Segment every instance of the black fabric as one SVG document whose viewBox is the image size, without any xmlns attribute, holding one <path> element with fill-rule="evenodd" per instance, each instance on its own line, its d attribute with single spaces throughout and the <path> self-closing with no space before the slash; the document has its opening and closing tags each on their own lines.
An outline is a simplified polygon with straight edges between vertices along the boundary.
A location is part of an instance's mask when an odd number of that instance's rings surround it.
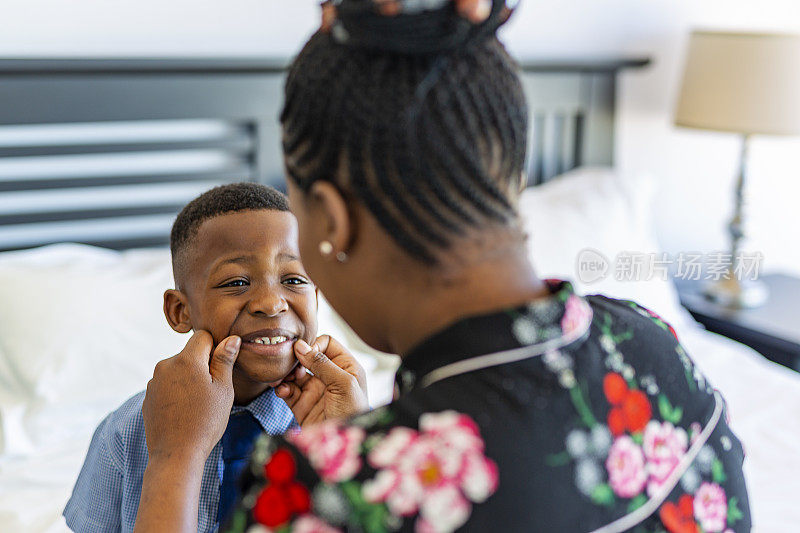
<svg viewBox="0 0 800 533">
<path fill-rule="evenodd" d="M 311 444 L 294 439 L 264 439 L 263 450 L 289 449 L 298 462 L 297 478 L 313 495 L 323 489 L 341 492 L 344 507 L 337 510 L 314 499 L 313 516 L 340 530 L 353 531 L 420 530 L 425 524 L 422 518 L 424 503 L 406 516 L 398 516 L 387 502 L 367 505 L 361 501 L 379 472 L 369 455 L 376 443 L 388 438 L 396 427 L 421 433 L 420 420 L 431 413 L 458 412 L 475 422 L 485 445 L 484 455 L 497 465 L 499 478 L 495 492 L 484 501 L 469 501 L 469 517 L 458 531 L 592 531 L 624 517 L 649 500 L 652 494 L 688 451 L 715 411 L 715 391 L 681 348 L 670 327 L 657 316 L 635 304 L 599 296 L 575 297 L 569 284 L 552 281 L 552 298 L 521 308 L 464 319 L 420 344 L 405 357 L 397 376 L 398 399 L 386 407 L 361 416 L 336 431 L 364 431 L 361 466 L 352 476 L 323 483 L 327 466 L 324 460 L 306 461 L 322 450 L 308 431 Z M 706 444 L 664 501 L 631 529 L 638 532 L 750 531 L 751 525 L 747 492 L 742 470 L 744 453 L 740 442 L 731 431 L 724 412 Z M 532 348 L 571 334 L 576 340 L 531 358 L 450 377 L 423 388 L 424 377 L 439 368 L 473 356 L 528 346 Z M 229 531 L 244 531 L 244 525 L 254 523 L 253 504 L 268 482 L 257 474 L 249 476 L 246 485 L 252 501 L 240 507 L 241 521 Z M 647 464 L 621 471 L 625 449 Z M 576 329 L 588 309 L 586 333 L 575 337 Z M 296 516 L 285 526 L 289 532 L 301 519 Z M 428 509 L 430 520 L 440 519 Z M 253 460 L 263 462 L 268 452 Z M 446 508 L 440 522 L 446 524 Z"/>
</svg>

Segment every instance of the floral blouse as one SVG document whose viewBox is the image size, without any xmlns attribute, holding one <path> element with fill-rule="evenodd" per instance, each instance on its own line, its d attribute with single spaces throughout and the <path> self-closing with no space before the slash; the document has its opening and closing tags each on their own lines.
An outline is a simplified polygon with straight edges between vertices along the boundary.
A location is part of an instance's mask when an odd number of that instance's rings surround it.
<svg viewBox="0 0 800 533">
<path fill-rule="evenodd" d="M 568 282 L 548 281 L 552 297 L 533 301 L 528 306 L 462 320 L 423 342 L 404 358 L 396 379 L 396 401 L 343 423 L 323 423 L 280 437 L 263 436 L 257 443 L 243 481 L 242 499 L 226 530 L 234 533 L 358 531 L 368 533 L 396 531 L 436 532 L 465 531 L 618 531 L 686 533 L 749 531 L 751 525 L 746 487 L 742 472 L 743 448 L 728 426 L 723 401 L 685 353 L 668 324 L 635 303 L 600 296 L 578 297 Z M 505 363 L 488 356 L 475 370 L 461 361 L 502 351 Z"/>
</svg>

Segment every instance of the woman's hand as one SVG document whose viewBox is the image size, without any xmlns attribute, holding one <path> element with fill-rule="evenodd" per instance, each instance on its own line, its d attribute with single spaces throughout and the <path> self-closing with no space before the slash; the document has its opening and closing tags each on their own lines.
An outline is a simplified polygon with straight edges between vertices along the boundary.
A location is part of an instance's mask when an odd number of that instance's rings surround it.
<svg viewBox="0 0 800 533">
<path fill-rule="evenodd" d="M 350 417 L 368 409 L 365 374 L 363 369 L 356 360 L 339 342 L 327 335 L 317 337 L 314 346 L 309 346 L 305 341 L 299 340 L 294 345 L 295 353 L 301 365 L 276 388 L 276 395 L 285 400 L 302 426 L 311 425 L 327 420 Z M 307 373 L 307 368 L 312 374 Z"/>
<path fill-rule="evenodd" d="M 241 339 L 235 336 L 226 338 L 214 349 L 212 336 L 207 332 L 197 330 L 180 353 L 157 364 L 152 379 L 148 384 L 142 409 L 149 457 L 143 480 L 135 528 L 136 533 L 196 532 L 200 489 L 204 464 L 216 443 L 221 439 L 227 425 L 233 401 L 232 369 L 241 345 Z"/>
<path fill-rule="evenodd" d="M 204 462 L 216 444 L 222 437 L 228 422 L 233 402 L 232 370 L 238 354 L 242 339 L 235 336 L 226 338 L 214 349 L 212 337 L 207 331 L 197 330 L 180 353 L 157 364 L 152 378 L 148 384 L 142 409 L 148 450 L 150 460 L 177 457 L 200 459 Z"/>
</svg>

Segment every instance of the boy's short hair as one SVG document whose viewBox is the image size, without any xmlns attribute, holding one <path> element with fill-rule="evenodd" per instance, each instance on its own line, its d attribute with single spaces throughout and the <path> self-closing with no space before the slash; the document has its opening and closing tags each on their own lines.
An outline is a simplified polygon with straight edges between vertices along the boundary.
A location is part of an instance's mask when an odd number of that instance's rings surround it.
<svg viewBox="0 0 800 533">
<path fill-rule="evenodd" d="M 250 210 L 258 210 L 262 209 L 280 211 L 290 211 L 286 195 L 271 187 L 256 183 L 242 182 L 218 186 L 205 192 L 187 204 L 176 217 L 171 230 L 170 239 L 170 246 L 173 269 L 176 285 L 178 284 L 178 275 L 183 266 L 182 261 L 184 253 L 197 233 L 201 224 L 207 220 L 225 214 Z"/>
</svg>

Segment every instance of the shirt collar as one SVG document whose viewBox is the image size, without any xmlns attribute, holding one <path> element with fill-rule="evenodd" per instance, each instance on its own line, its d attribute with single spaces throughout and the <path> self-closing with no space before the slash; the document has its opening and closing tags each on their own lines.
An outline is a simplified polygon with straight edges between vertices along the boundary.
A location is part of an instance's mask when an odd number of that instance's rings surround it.
<svg viewBox="0 0 800 533">
<path fill-rule="evenodd" d="M 465 318 L 428 338 L 407 354 L 403 359 L 396 375 L 396 395 L 403 395 L 413 389 L 424 376 L 437 369 L 457 361 L 491 353 L 540 344 L 562 337 L 579 329 L 587 331 L 591 322 L 592 312 L 586 300 L 576 294 L 570 282 L 558 280 L 544 280 L 550 293 L 548 297 L 538 298 L 525 305 L 489 314 Z"/>
<path fill-rule="evenodd" d="M 252 402 L 245 406 L 233 406 L 230 414 L 234 414 L 244 411 L 249 411 L 265 431 L 270 434 L 283 433 L 283 431 L 296 423 L 291 411 L 284 401 L 276 396 L 273 388 L 269 388 L 252 401 Z"/>
</svg>

